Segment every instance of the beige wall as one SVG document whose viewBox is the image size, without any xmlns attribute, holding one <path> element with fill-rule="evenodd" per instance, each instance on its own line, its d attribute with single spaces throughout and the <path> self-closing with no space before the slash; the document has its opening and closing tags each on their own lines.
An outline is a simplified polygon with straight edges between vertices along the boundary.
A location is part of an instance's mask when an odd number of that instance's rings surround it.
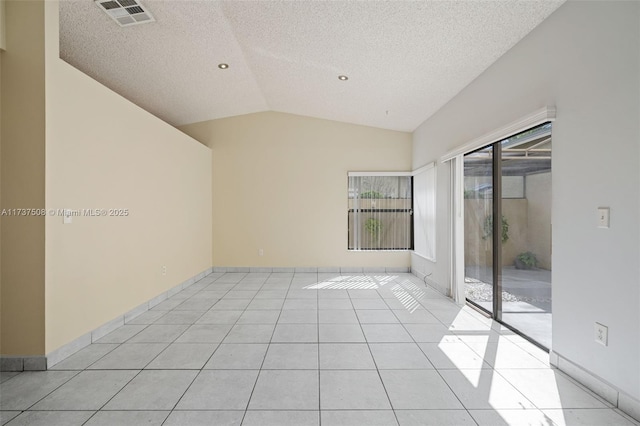
<svg viewBox="0 0 640 426">
<path fill-rule="evenodd" d="M 0 0 L 0 49 L 6 49 L 6 34 L 5 13 L 5 0 Z"/>
<path fill-rule="evenodd" d="M 537 267 L 551 271 L 551 173 L 542 173 L 520 177 L 527 181 L 517 181 L 512 178 L 512 184 L 511 192 L 514 196 L 520 194 L 526 198 L 502 198 L 503 215 L 509 224 L 509 239 L 503 246 L 502 258 L 503 266 L 510 266 L 514 265 L 515 258 L 521 253 L 529 251 L 535 254 L 538 261 Z M 489 201 L 485 206 L 485 200 L 465 199 L 465 211 L 470 214 L 465 214 L 465 264 L 470 265 L 475 264 L 487 266 L 492 263 L 491 247 L 487 245 L 488 251 L 483 250 L 487 243 L 482 240 L 484 221 L 487 214 L 484 209 L 492 207 Z M 468 187 L 475 187 L 480 179 L 474 178 L 473 183 L 469 182 Z M 503 175 L 503 194 L 507 192 L 504 186 L 505 180 Z M 526 194 L 521 190 L 526 186 Z"/>
<path fill-rule="evenodd" d="M 2 164 L 1 154 L 2 148 L 2 111 L 1 107 L 2 103 L 1 101 L 2 97 L 2 60 L 6 42 L 5 35 L 5 4 L 4 0 L 0 0 L 0 209 L 2 206 L 1 176 Z M 0 355 L 2 352 L 2 336 L 1 338 L 2 330 L 2 271 L 1 267 L 2 263 L 2 241 L 1 237 L 2 233 L 2 217 L 0 214 Z"/>
<path fill-rule="evenodd" d="M 1 204 L 3 209 L 26 208 L 43 208 L 45 204 L 45 133 L 44 10 L 42 2 L 22 1 L 11 1 L 6 3 L 6 51 L 2 53 L 1 92 L 2 114 L 1 122 L 2 155 L 0 168 Z M 1 239 L 1 286 L 2 299 L 0 308 L 2 321 L 0 353 L 7 355 L 32 355 L 44 353 L 44 335 L 45 331 L 44 314 L 44 217 L 4 216 L 2 220 Z"/>
<path fill-rule="evenodd" d="M 411 134 L 274 112 L 265 112 L 193 124 L 181 129 L 213 149 L 213 262 L 215 266 L 295 267 L 314 266 L 409 267 L 409 252 L 351 252 L 347 250 L 347 171 L 411 171 Z M 259 249 L 264 249 L 264 255 L 259 257 Z"/>
<path fill-rule="evenodd" d="M 491 202 L 485 202 L 488 200 L 464 199 L 465 219 L 465 265 L 473 265 L 490 266 L 493 262 L 492 242 L 491 237 L 483 239 L 485 222 L 487 215 L 487 208 L 491 209 Z M 502 244 L 502 266 L 513 266 L 516 256 L 523 252 L 531 250 L 528 244 L 530 232 L 527 226 L 528 220 L 528 203 L 526 199 L 502 199 L 502 214 L 506 218 L 508 226 L 508 240 Z"/>
<path fill-rule="evenodd" d="M 210 267 L 211 259 L 211 150 L 117 95 L 58 58 L 58 15 L 56 3 L 47 3 L 47 85 L 46 208 L 96 209 L 125 208 L 130 212 L 128 217 L 74 217 L 72 224 L 63 224 L 63 218 L 48 216 L 46 220 L 46 349 L 48 353 Z M 166 275 L 162 275 L 162 266 L 167 268 Z"/>
</svg>

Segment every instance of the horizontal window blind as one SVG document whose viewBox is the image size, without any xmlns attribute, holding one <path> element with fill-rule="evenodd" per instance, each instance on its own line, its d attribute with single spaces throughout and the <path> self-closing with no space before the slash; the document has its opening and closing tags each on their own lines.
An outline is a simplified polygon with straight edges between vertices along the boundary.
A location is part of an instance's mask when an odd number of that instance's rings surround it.
<svg viewBox="0 0 640 426">
<path fill-rule="evenodd" d="M 409 250 L 413 248 L 412 237 L 413 224 L 412 213 L 412 177 L 407 175 L 401 176 L 350 174 L 348 178 L 348 249 L 353 250 Z"/>
</svg>

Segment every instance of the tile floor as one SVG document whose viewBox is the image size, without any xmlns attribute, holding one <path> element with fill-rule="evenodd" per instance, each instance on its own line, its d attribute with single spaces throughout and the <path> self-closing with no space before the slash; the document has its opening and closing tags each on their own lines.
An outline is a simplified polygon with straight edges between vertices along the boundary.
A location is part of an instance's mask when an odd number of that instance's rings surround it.
<svg viewBox="0 0 640 426">
<path fill-rule="evenodd" d="M 549 367 L 546 353 L 467 307 L 460 308 L 409 274 L 338 275 L 315 273 L 213 273 L 44 372 L 2 373 L 0 377 L 0 425 L 243 425 L 352 425 L 631 425 L 638 424 L 557 370 Z"/>
</svg>

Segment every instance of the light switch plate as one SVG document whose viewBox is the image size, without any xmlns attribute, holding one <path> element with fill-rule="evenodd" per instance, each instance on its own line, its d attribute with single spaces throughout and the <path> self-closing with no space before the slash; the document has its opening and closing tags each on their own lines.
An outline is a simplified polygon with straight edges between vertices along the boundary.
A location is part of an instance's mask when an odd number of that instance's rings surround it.
<svg viewBox="0 0 640 426">
<path fill-rule="evenodd" d="M 594 327 L 595 339 L 596 342 L 604 346 L 608 346 L 608 327 L 604 325 L 597 322 L 596 322 Z"/>
<path fill-rule="evenodd" d="M 64 211 L 63 220 L 63 224 L 71 224 L 72 222 L 72 214 L 70 209 L 65 209 Z"/>
<path fill-rule="evenodd" d="M 609 228 L 610 226 L 610 211 L 609 207 L 598 207 L 598 227 L 601 228 Z"/>
</svg>

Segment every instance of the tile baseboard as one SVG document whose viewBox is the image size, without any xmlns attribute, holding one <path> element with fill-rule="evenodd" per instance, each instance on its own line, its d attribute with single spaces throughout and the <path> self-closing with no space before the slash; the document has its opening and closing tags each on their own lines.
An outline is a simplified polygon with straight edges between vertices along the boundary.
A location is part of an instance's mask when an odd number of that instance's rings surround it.
<svg viewBox="0 0 640 426">
<path fill-rule="evenodd" d="M 336 273 L 347 274 L 360 273 L 411 273 L 411 267 L 227 267 L 217 266 L 212 268 L 214 273 L 246 273 L 250 272 L 269 273 Z"/>
<path fill-rule="evenodd" d="M 616 408 L 638 421 L 640 421 L 640 402 L 614 386 L 610 384 L 605 380 L 595 375 L 587 370 L 565 358 L 556 352 L 552 351 L 549 354 L 551 365 L 555 367 L 602 398 Z"/>
<path fill-rule="evenodd" d="M 45 356 L 0 356 L 0 371 L 38 371 L 45 370 L 60 362 L 114 330 L 130 321 L 170 297 L 182 290 L 199 281 L 214 272 L 212 266 L 144 303 L 123 314 L 51 352 Z"/>
<path fill-rule="evenodd" d="M 47 360 L 45 356 L 0 356 L 0 371 L 14 372 L 19 371 L 42 371 L 47 369 Z"/>
<path fill-rule="evenodd" d="M 431 287 L 443 295 L 451 298 L 451 292 L 447 287 L 443 287 L 440 283 L 430 278 L 430 274 L 428 275 L 421 272 L 414 268 L 411 268 L 411 273 L 417 277 Z"/>
<path fill-rule="evenodd" d="M 618 406 L 619 410 L 630 416 L 632 418 L 640 422 L 640 401 L 636 400 L 629 396 L 624 393 L 620 393 L 618 400 Z"/>
</svg>

